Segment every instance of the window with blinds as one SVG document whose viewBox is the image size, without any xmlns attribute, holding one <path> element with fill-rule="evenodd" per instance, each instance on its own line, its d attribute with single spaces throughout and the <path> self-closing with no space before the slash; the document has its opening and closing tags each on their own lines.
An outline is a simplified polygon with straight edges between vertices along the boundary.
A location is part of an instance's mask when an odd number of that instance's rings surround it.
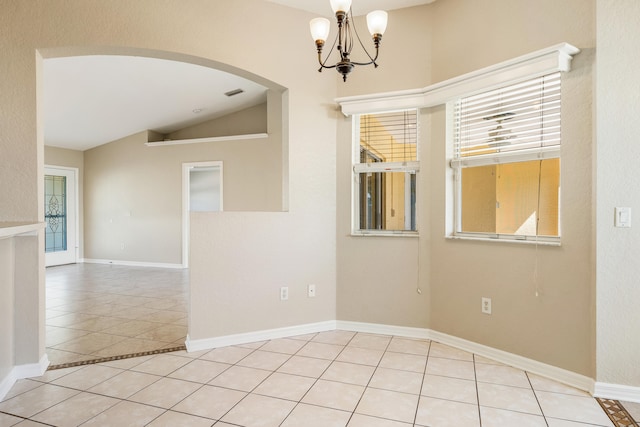
<svg viewBox="0 0 640 427">
<path fill-rule="evenodd" d="M 560 156 L 561 134 L 561 82 L 560 73 L 555 73 L 457 100 L 453 108 L 454 133 L 452 166 L 456 171 L 456 234 L 479 234 L 495 238 L 538 239 L 541 235 L 553 239 L 560 236 Z"/>
<path fill-rule="evenodd" d="M 417 142 L 418 136 L 417 109 L 401 111 L 354 116 L 354 126 L 356 130 L 354 140 L 354 163 L 353 167 L 354 179 L 354 233 L 416 232 L 416 173 L 419 169 Z"/>
</svg>

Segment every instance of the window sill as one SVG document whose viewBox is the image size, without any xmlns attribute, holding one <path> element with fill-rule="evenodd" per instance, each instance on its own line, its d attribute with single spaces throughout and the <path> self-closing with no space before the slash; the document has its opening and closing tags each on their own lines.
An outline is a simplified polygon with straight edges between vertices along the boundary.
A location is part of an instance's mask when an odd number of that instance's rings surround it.
<svg viewBox="0 0 640 427">
<path fill-rule="evenodd" d="M 536 240 L 533 236 L 526 239 L 518 238 L 506 235 L 502 235 L 501 237 L 490 237 L 487 235 L 467 235 L 458 234 L 454 235 L 444 236 L 447 240 L 462 240 L 477 241 L 496 242 L 507 243 L 524 244 L 542 246 L 548 246 L 561 247 L 561 242 L 559 238 L 540 237 Z"/>
<path fill-rule="evenodd" d="M 373 230 L 369 231 L 352 231 L 350 235 L 352 237 L 410 237 L 412 238 L 419 237 L 419 233 L 416 231 L 388 231 Z"/>
</svg>

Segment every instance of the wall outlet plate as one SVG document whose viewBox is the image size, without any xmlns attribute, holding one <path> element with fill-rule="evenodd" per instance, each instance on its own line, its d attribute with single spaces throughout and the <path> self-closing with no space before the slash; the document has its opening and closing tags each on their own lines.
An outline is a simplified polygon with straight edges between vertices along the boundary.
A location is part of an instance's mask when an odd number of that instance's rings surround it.
<svg viewBox="0 0 640 427">
<path fill-rule="evenodd" d="M 492 302 L 491 298 L 483 297 L 482 298 L 482 313 L 487 314 L 492 314 Z"/>
<path fill-rule="evenodd" d="M 312 298 L 316 296 L 316 287 L 314 284 L 310 284 L 309 286 L 308 284 L 308 297 Z"/>
<path fill-rule="evenodd" d="M 288 287 L 281 287 L 280 290 L 280 300 L 283 301 L 288 300 L 289 291 Z"/>
</svg>

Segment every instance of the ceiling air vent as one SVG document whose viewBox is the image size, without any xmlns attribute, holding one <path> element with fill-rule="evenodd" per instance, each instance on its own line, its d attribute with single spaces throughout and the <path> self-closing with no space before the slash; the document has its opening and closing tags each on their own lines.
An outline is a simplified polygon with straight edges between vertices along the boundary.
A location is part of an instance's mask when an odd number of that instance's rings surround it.
<svg viewBox="0 0 640 427">
<path fill-rule="evenodd" d="M 226 96 L 229 97 L 230 97 L 243 93 L 244 91 L 243 89 L 237 88 L 239 89 L 232 90 L 225 93 Z"/>
</svg>

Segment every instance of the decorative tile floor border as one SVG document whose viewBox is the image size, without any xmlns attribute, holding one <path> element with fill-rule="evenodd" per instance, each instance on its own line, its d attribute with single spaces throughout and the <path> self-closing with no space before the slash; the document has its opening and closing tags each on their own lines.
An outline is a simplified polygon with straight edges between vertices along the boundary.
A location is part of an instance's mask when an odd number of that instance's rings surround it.
<svg viewBox="0 0 640 427">
<path fill-rule="evenodd" d="M 167 348 L 135 353 L 107 357 L 60 364 L 50 365 L 47 370 L 54 370 L 87 365 L 131 358 L 153 355 L 177 351 L 186 350 L 186 345 L 168 348 Z"/>
<path fill-rule="evenodd" d="M 615 400 L 596 398 L 596 399 L 605 412 L 609 417 L 616 427 L 639 427 L 637 423 L 633 419 L 629 413 L 624 408 L 619 401 Z"/>
</svg>

